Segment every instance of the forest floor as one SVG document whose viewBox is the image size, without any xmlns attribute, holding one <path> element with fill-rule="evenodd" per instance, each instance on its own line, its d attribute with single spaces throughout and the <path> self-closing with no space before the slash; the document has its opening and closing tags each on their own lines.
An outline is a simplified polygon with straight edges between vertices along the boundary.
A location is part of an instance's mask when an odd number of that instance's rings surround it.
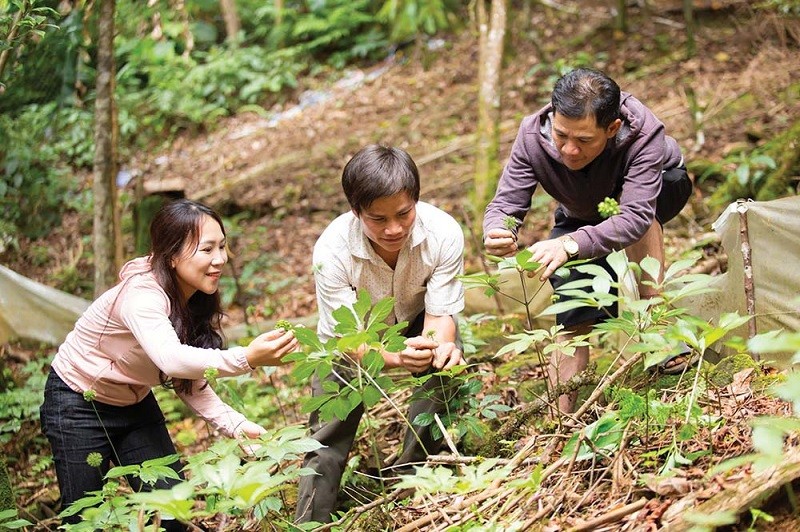
<svg viewBox="0 0 800 532">
<path fill-rule="evenodd" d="M 298 319 L 315 313 L 311 250 L 318 235 L 333 218 L 348 209 L 339 182 L 343 165 L 363 144 L 380 143 L 403 147 L 417 161 L 422 177 L 422 199 L 443 208 L 468 227 L 465 192 L 473 176 L 478 58 L 477 39 L 466 32 L 423 50 L 405 49 L 381 64 L 347 71 L 336 85 L 326 80 L 308 80 L 291 100 L 270 110 L 283 118 L 246 113 L 221 120 L 211 132 L 183 135 L 166 148 L 137 154 L 123 166 L 144 177 L 147 188 L 179 187 L 187 197 L 203 201 L 224 212 L 241 291 L 230 312 L 229 325 L 242 322 L 247 307 L 255 317 Z M 703 2 L 697 16 L 697 55 L 686 59 L 680 2 L 662 2 L 647 15 L 632 7 L 629 34 L 615 33 L 608 9 L 595 2 L 565 2 L 561 8 L 538 6 L 509 20 L 514 28 L 502 74 L 501 161 L 507 157 L 521 118 L 544 105 L 561 67 L 577 65 L 603 69 L 652 109 L 683 148 L 688 160 L 720 161 L 733 150 L 755 147 L 800 118 L 800 101 L 795 73 L 800 71 L 797 29 L 777 19 L 755 15 L 744 2 Z M 675 260 L 697 250 L 709 258 L 706 273 L 720 273 L 726 266 L 710 228 L 722 207 L 708 207 L 707 199 L 716 182 L 695 179 L 699 185 L 683 213 L 665 228 L 668 260 Z M 74 254 L 86 233 L 87 221 L 74 212 L 66 217 L 63 228 L 40 242 L 24 242 L 18 256 L 0 257 L 9 267 L 47 284 L 70 260 L 82 271 L 89 271 L 86 255 Z M 719 400 L 719 412 L 731 414 L 726 434 L 703 434 L 729 457 L 750 451 L 748 422 L 755 415 L 790 412 L 785 403 L 747 392 L 746 408 L 742 388 Z M 689 469 L 676 482 L 649 487 L 655 495 L 645 507 L 611 528 L 654 530 L 672 502 L 702 488 L 709 499 L 713 491 L 700 469 Z M 552 518 L 546 530 L 565 529 L 613 509 L 613 501 L 565 499 L 558 503 L 568 510 Z M 552 223 L 551 201 L 539 195 L 521 233 L 529 242 L 545 235 Z M 53 494 L 39 479 L 31 479 L 26 460 L 11 465 L 29 506 Z M 521 401 L 512 387 L 487 376 L 487 385 L 500 390 L 514 407 Z M 481 251 L 468 237 L 467 270 L 478 271 Z M 619 481 L 617 499 L 631 503 L 635 486 Z M 33 249 L 47 247 L 50 261 L 32 260 Z M 398 433 L 382 439 L 388 455 L 399 439 Z M 321 101 L 295 113 L 292 106 L 315 97 Z M 786 520 L 772 529 L 792 530 L 796 522 Z M 542 376 L 539 370 L 517 377 L 522 380 Z M 295 411 L 289 421 L 302 423 L 305 419 Z M 629 465 L 648 458 L 628 457 Z M 399 432 L 398 423 L 385 430 Z"/>
</svg>

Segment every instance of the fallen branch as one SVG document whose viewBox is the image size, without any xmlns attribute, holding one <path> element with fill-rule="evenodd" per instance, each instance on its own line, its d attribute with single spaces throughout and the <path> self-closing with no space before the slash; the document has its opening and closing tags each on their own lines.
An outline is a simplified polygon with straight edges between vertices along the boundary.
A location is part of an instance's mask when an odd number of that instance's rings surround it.
<svg viewBox="0 0 800 532">
<path fill-rule="evenodd" d="M 413 489 L 408 488 L 396 490 L 385 496 L 377 499 L 367 504 L 351 509 L 345 516 L 338 520 L 314 529 L 317 532 L 321 532 L 326 531 L 343 524 L 347 521 L 363 514 L 379 506 L 413 494 Z"/>
<path fill-rule="evenodd" d="M 710 515 L 724 512 L 739 515 L 751 508 L 757 508 L 783 486 L 791 483 L 800 478 L 800 448 L 792 448 L 783 455 L 783 460 L 779 464 L 754 473 L 748 478 L 741 479 L 731 486 L 720 492 L 701 504 L 695 506 L 697 494 L 693 493 L 675 502 L 665 514 L 662 524 L 672 532 L 679 532 L 688 530 L 696 525 L 685 518 L 685 508 L 692 507 L 692 514 L 699 514 Z M 677 509 L 672 516 L 671 508 Z"/>
<path fill-rule="evenodd" d="M 586 521 L 570 529 L 569 532 L 579 532 L 583 531 L 594 530 L 603 525 L 616 522 L 629 515 L 642 509 L 648 501 L 645 497 L 641 499 L 588 521 Z"/>
<path fill-rule="evenodd" d="M 510 439 L 533 416 L 542 412 L 550 406 L 550 403 L 544 399 L 538 398 L 527 405 L 522 409 L 514 413 L 509 420 L 504 423 L 498 430 L 492 441 L 485 445 L 480 454 L 484 456 L 497 456 L 500 451 L 501 441 Z M 557 397 L 563 394 L 573 392 L 584 386 L 595 383 L 596 376 L 593 368 L 586 368 L 588 369 L 574 376 L 567 381 L 555 387 L 553 396 Z"/>
</svg>

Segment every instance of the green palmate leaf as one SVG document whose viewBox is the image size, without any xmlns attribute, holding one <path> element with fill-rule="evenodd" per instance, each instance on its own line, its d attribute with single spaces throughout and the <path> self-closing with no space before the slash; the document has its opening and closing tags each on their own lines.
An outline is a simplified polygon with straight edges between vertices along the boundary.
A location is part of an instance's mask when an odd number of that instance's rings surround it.
<svg viewBox="0 0 800 532">
<path fill-rule="evenodd" d="M 368 386 L 363 389 L 362 393 L 362 397 L 365 407 L 369 408 L 373 406 L 378 403 L 382 399 L 382 395 L 380 391 L 376 388 L 372 386 Z"/>
<path fill-rule="evenodd" d="M 301 381 L 307 380 L 318 368 L 318 363 L 315 361 L 304 361 L 298 363 L 294 365 L 292 371 L 292 375 L 297 379 Z M 330 367 L 330 364 L 327 365 Z"/>
<path fill-rule="evenodd" d="M 58 515 L 63 518 L 79 514 L 82 511 L 87 508 L 96 506 L 104 501 L 104 497 L 101 492 L 89 492 L 86 496 L 75 501 Z"/>
<path fill-rule="evenodd" d="M 313 397 L 308 398 L 304 403 L 302 407 L 302 413 L 310 413 L 314 411 L 320 410 L 330 402 L 335 396 L 326 394 L 324 395 Z"/>
<path fill-rule="evenodd" d="M 558 294 L 562 294 L 566 290 L 572 290 L 591 287 L 594 279 L 580 279 L 566 283 L 560 286 L 557 292 Z"/>
<path fill-rule="evenodd" d="M 573 309 L 592 306 L 583 301 L 573 300 L 558 302 L 547 307 L 540 315 L 541 316 L 553 315 L 571 310 Z"/>
<path fill-rule="evenodd" d="M 475 287 L 482 287 L 495 284 L 499 281 L 499 276 L 485 273 L 474 273 L 470 274 L 458 275 L 457 277 L 467 289 Z"/>
<path fill-rule="evenodd" d="M 334 416 L 341 421 L 344 421 L 360 402 L 360 400 L 353 405 L 350 403 L 346 397 L 336 397 L 324 405 L 320 409 L 320 416 L 324 421 L 331 420 Z"/>
<path fill-rule="evenodd" d="M 774 391 L 777 396 L 788 401 L 792 401 L 793 405 L 793 410 L 796 416 L 800 411 L 800 373 L 796 372 L 790 372 L 786 377 L 785 382 L 779 384 L 774 387 Z"/>
<path fill-rule="evenodd" d="M 611 274 L 604 268 L 595 264 L 583 264 L 575 267 L 577 271 L 596 277 L 601 277 L 606 279 L 610 282 L 616 281 L 611 277 Z"/>
<path fill-rule="evenodd" d="M 294 334 L 300 344 L 308 347 L 315 351 L 324 351 L 324 348 L 315 331 L 310 328 L 304 327 L 296 327 L 294 330 Z"/>
<path fill-rule="evenodd" d="M 606 259 L 609 264 L 619 279 L 622 279 L 629 268 L 627 257 L 624 251 L 615 251 L 608 255 Z"/>
<path fill-rule="evenodd" d="M 768 455 L 782 456 L 783 452 L 783 442 L 785 435 L 795 431 L 800 430 L 800 419 L 794 418 L 787 418 L 769 416 L 757 418 L 753 423 L 753 445 L 760 453 Z"/>
<path fill-rule="evenodd" d="M 598 276 L 593 278 L 592 287 L 594 292 L 610 294 L 611 287 L 611 283 L 609 279 L 602 277 Z"/>
<path fill-rule="evenodd" d="M 329 380 L 325 380 L 320 383 L 325 393 L 330 393 L 335 394 L 339 392 L 341 386 L 337 382 Z"/>
<path fill-rule="evenodd" d="M 399 352 L 405 348 L 405 342 L 406 338 L 400 333 L 408 327 L 408 321 L 403 321 L 388 328 L 384 333 L 382 338 L 382 342 L 386 351 L 393 352 Z"/>
<path fill-rule="evenodd" d="M 376 340 L 375 335 L 365 331 L 363 332 L 352 332 L 338 339 L 336 343 L 336 349 L 343 353 L 350 353 L 356 351 L 366 344 L 370 344 Z"/>
<path fill-rule="evenodd" d="M 536 341 L 536 337 L 523 333 L 511 335 L 507 337 L 514 340 L 514 341 L 504 346 L 494 355 L 498 357 L 508 353 L 520 354 L 528 350 Z"/>
<path fill-rule="evenodd" d="M 678 260 L 670 265 L 667 270 L 664 276 L 664 280 L 668 281 L 672 279 L 679 273 L 686 270 L 692 266 L 697 262 L 697 258 L 690 258 L 688 259 Z"/>
<path fill-rule="evenodd" d="M 180 475 L 173 469 L 167 466 L 143 466 L 142 470 L 139 474 L 139 478 L 145 483 L 151 485 L 161 479 L 169 478 L 177 480 L 181 479 Z"/>
<path fill-rule="evenodd" d="M 368 351 L 362 359 L 361 364 L 371 376 L 377 375 L 384 368 L 385 362 L 381 354 L 376 350 L 373 349 Z"/>
<path fill-rule="evenodd" d="M 514 258 L 518 270 L 523 271 L 529 272 L 533 272 L 537 270 L 541 267 L 541 263 L 533 260 L 532 257 L 532 252 L 526 248 L 515 255 Z"/>
<path fill-rule="evenodd" d="M 413 424 L 421 427 L 430 426 L 434 421 L 434 416 L 430 413 L 424 412 L 417 415 L 412 421 Z"/>
<path fill-rule="evenodd" d="M 641 268 L 653 279 L 659 279 L 661 271 L 661 263 L 656 259 L 647 255 L 640 263 Z"/>
<path fill-rule="evenodd" d="M 108 479 L 115 478 L 119 478 L 124 476 L 138 473 L 140 469 L 140 465 L 129 465 L 125 466 L 118 466 L 110 469 L 106 474 L 104 478 Z"/>
<path fill-rule="evenodd" d="M 725 313 L 720 317 L 719 322 L 719 326 L 729 331 L 744 325 L 749 322 L 751 318 L 748 316 L 741 316 L 735 312 L 733 313 Z"/>
<path fill-rule="evenodd" d="M 748 341 L 748 346 L 753 352 L 760 353 L 789 352 L 800 352 L 800 332 L 791 332 L 772 331 L 757 335 Z"/>
<path fill-rule="evenodd" d="M 395 388 L 394 383 L 390 377 L 383 375 L 375 378 L 376 385 L 387 393 Z"/>
<path fill-rule="evenodd" d="M 353 310 L 359 322 L 364 323 L 366 317 L 372 306 L 371 299 L 367 290 L 363 289 L 358 291 L 357 300 L 353 305 Z"/>
<path fill-rule="evenodd" d="M 359 331 L 359 322 L 353 310 L 347 306 L 342 306 L 332 311 L 332 316 L 337 322 L 334 328 L 335 332 L 343 335 L 355 333 Z"/>
<path fill-rule="evenodd" d="M 354 389 L 350 388 L 345 396 L 349 407 L 349 411 L 353 410 L 357 407 L 362 404 L 363 400 L 362 394 L 359 389 Z"/>
<path fill-rule="evenodd" d="M 389 297 L 381 300 L 375 305 L 369 315 L 369 320 L 367 326 L 367 330 L 372 330 L 375 324 L 381 324 L 390 314 L 394 306 L 394 297 Z"/>
<path fill-rule="evenodd" d="M 706 514 L 695 511 L 688 511 L 683 514 L 684 519 L 691 523 L 705 527 L 718 527 L 735 524 L 738 520 L 737 516 L 734 512 L 728 511 L 722 511 Z"/>
</svg>

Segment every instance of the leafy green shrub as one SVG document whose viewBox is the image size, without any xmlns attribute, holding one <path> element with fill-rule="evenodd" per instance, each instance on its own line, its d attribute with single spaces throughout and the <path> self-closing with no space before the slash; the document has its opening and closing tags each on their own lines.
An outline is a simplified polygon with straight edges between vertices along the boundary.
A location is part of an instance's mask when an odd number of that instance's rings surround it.
<svg viewBox="0 0 800 532">
<path fill-rule="evenodd" d="M 296 49 L 307 57 L 307 61 L 327 63 L 336 68 L 341 68 L 349 62 L 374 56 L 386 50 L 388 43 L 384 27 L 376 21 L 376 2 L 369 0 L 333 0 L 329 1 L 316 1 L 286 2 L 279 25 L 277 21 L 277 14 L 273 3 L 263 3 L 254 9 L 248 17 L 250 23 L 245 25 L 246 42 L 254 44 L 265 42 L 271 50 L 283 47 Z"/>
<path fill-rule="evenodd" d="M 72 187 L 67 173 L 60 164 L 61 152 L 71 153 L 79 164 L 86 162 L 84 157 L 92 137 L 82 138 L 80 131 L 88 125 L 88 118 L 75 109 L 58 109 L 55 103 L 42 105 L 29 105 L 18 116 L 0 115 L 0 138 L 5 139 L 0 149 L 0 222 L 0 226 L 15 230 L 30 238 L 36 238 L 48 233 L 52 228 L 60 224 L 64 206 L 64 198 Z"/>
<path fill-rule="evenodd" d="M 105 475 L 106 483 L 102 490 L 90 492 L 63 511 L 61 517 L 81 514 L 84 520 L 78 525 L 68 526 L 67 530 L 131 530 L 141 528 L 142 519 L 149 519 L 157 514 L 168 515 L 184 523 L 221 514 L 236 522 L 252 513 L 259 519 L 271 518 L 278 522 L 286 517 L 279 514 L 283 507 L 283 498 L 279 496 L 281 491 L 301 476 L 311 472 L 288 463 L 298 460 L 304 453 L 320 448 L 319 442 L 305 436 L 305 429 L 298 427 L 288 427 L 268 432 L 252 442 L 249 452 L 256 460 L 244 461 L 243 442 L 229 439 L 215 443 L 208 450 L 189 457 L 185 469 L 190 480 L 179 483 L 171 489 L 132 493 L 122 488 L 125 476 L 136 476 L 145 484 L 153 485 L 160 479 L 177 477 L 170 465 L 179 458 L 175 455 L 146 461 L 140 465 L 114 467 Z M 91 452 L 86 461 L 90 463 L 93 459 Z"/>
<path fill-rule="evenodd" d="M 207 52 L 199 52 L 190 57 L 180 56 L 173 43 L 144 39 L 123 43 L 117 50 L 120 65 L 116 95 L 120 110 L 120 132 L 123 137 L 138 138 L 144 142 L 156 135 L 167 133 L 173 134 L 183 128 L 210 126 L 219 118 L 233 113 L 239 107 L 260 102 L 266 93 L 278 93 L 297 84 L 297 76 L 307 67 L 295 50 L 281 50 L 272 52 L 257 46 L 242 48 L 213 47 Z"/>
<path fill-rule="evenodd" d="M 43 400 L 44 388 L 48 373 L 42 369 L 49 364 L 49 357 L 42 357 L 25 365 L 22 369 L 22 377 L 26 379 L 24 385 L 17 387 L 12 387 L 0 394 L 0 444 L 6 444 L 19 432 L 23 424 L 38 419 L 39 408 Z"/>
<path fill-rule="evenodd" d="M 450 0 L 386 0 L 378 15 L 378 19 L 389 24 L 391 28 L 391 37 L 394 42 L 401 42 L 424 33 L 431 34 L 451 28 L 457 24 L 456 10 L 460 8 L 459 4 Z"/>
<path fill-rule="evenodd" d="M 800 150 L 796 149 L 800 138 L 800 121 L 796 121 L 785 131 L 771 139 L 764 144 L 751 150 L 741 150 L 732 152 L 719 162 L 713 163 L 701 160 L 690 163 L 690 170 L 694 169 L 698 175 L 698 181 L 715 181 L 719 183 L 709 201 L 713 206 L 721 206 L 741 198 L 751 198 L 762 201 L 774 199 L 794 194 L 797 183 L 797 176 L 800 171 Z"/>
<path fill-rule="evenodd" d="M 14 51 L 8 56 L 10 60 L 4 76 L 0 72 L 0 85 L 3 89 L 3 96 L 0 100 L 0 112 L 16 109 L 30 102 L 43 102 L 53 98 L 60 90 L 60 76 L 54 74 L 54 65 L 57 72 L 64 58 L 63 51 L 65 47 L 62 43 L 55 43 L 50 38 L 57 34 L 45 30 L 56 27 L 52 23 L 60 18 L 59 13 L 50 7 L 42 6 L 46 2 L 39 0 L 24 2 L 17 0 L 0 3 L 0 34 L 5 39 L 0 41 L 0 51 Z M 36 46 L 27 46 L 32 36 L 39 40 Z M 66 33 L 61 33 L 55 39 L 69 38 Z M 3 84 L 3 79 L 15 81 L 12 85 Z M 15 37 L 11 38 L 13 32 L 17 33 Z"/>
</svg>

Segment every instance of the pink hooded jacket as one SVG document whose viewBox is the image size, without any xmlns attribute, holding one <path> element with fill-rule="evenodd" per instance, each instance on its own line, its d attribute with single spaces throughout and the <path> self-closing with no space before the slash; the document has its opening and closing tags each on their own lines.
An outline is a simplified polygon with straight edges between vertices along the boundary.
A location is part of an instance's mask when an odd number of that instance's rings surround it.
<svg viewBox="0 0 800 532">
<path fill-rule="evenodd" d="M 216 368 L 220 377 L 241 375 L 252 370 L 246 359 L 244 346 L 224 350 L 192 347 L 181 343 L 169 319 L 170 305 L 167 295 L 152 274 L 148 257 L 140 257 L 127 263 L 120 272 L 121 282 L 100 296 L 79 319 L 54 358 L 52 366 L 61 379 L 78 393 L 93 389 L 97 401 L 116 406 L 132 405 L 142 400 L 159 382 L 159 370 L 169 377 L 196 380 L 192 395 L 178 394 L 190 409 L 229 436 L 235 436 L 236 428 L 247 419 L 223 402 L 209 385 L 202 389 L 205 369 Z"/>
</svg>

